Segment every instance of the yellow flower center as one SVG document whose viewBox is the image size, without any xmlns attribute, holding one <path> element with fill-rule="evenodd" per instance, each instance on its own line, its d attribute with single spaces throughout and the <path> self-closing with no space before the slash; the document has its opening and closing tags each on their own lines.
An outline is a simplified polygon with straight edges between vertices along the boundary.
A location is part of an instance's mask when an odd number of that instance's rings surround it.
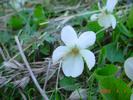
<svg viewBox="0 0 133 100">
<path fill-rule="evenodd" d="M 79 54 L 79 49 L 76 47 L 75 47 L 71 49 L 70 54 L 74 56 L 75 56 Z"/>
</svg>

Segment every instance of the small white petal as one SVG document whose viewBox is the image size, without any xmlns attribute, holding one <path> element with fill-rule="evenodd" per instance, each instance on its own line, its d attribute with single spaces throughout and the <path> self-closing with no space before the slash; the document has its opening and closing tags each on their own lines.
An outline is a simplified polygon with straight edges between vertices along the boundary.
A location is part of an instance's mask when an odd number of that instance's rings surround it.
<svg viewBox="0 0 133 100">
<path fill-rule="evenodd" d="M 85 32 L 82 34 L 81 35 L 78 40 L 77 43 L 77 45 L 81 48 L 86 48 L 93 45 L 95 43 L 96 39 L 96 34 L 94 32 L 90 31 L 86 32 Z"/>
<path fill-rule="evenodd" d="M 97 21 L 98 19 L 98 15 L 100 14 L 93 14 L 90 18 L 91 21 Z"/>
<path fill-rule="evenodd" d="M 108 28 L 111 26 L 114 28 L 116 27 L 116 20 L 114 16 L 110 14 L 101 14 L 99 18 L 98 22 L 101 27 Z"/>
<path fill-rule="evenodd" d="M 62 64 L 62 68 L 64 73 L 66 76 L 77 77 L 80 75 L 81 75 L 81 74 L 83 71 L 84 67 L 84 63 L 82 57 L 80 55 L 74 56 L 68 55 L 70 56 L 67 56 L 64 60 Z"/>
<path fill-rule="evenodd" d="M 81 50 L 80 52 L 84 59 L 90 71 L 94 66 L 95 64 L 95 57 L 94 53 L 90 52 L 92 51 L 87 50 L 83 49 L 85 50 Z"/>
<path fill-rule="evenodd" d="M 115 29 L 117 22 L 116 23 L 116 18 L 112 15 L 110 15 L 110 17 L 112 24 L 112 28 Z"/>
<path fill-rule="evenodd" d="M 71 45 L 75 44 L 78 38 L 77 39 L 77 35 L 74 29 L 70 26 L 66 26 L 62 29 L 61 34 L 61 38 L 63 42 L 67 45 Z"/>
<path fill-rule="evenodd" d="M 55 63 L 67 54 L 69 50 L 66 46 L 60 46 L 56 48 L 53 53 L 52 57 L 53 63 Z"/>
<path fill-rule="evenodd" d="M 114 9 L 118 1 L 119 0 L 107 0 L 106 7 L 107 11 L 109 12 L 113 12 Z"/>
<path fill-rule="evenodd" d="M 133 100 L 133 94 L 131 94 L 130 100 Z"/>
<path fill-rule="evenodd" d="M 106 28 L 110 27 L 110 23 L 108 15 L 102 14 L 101 14 L 98 20 L 98 22 L 100 26 Z"/>
<path fill-rule="evenodd" d="M 27 0 L 10 0 L 10 2 L 9 2 L 13 8 L 15 8 L 17 10 L 23 7 L 25 3 Z"/>
<path fill-rule="evenodd" d="M 129 58 L 125 61 L 124 66 L 125 72 L 128 77 L 133 81 L 133 57 Z"/>
</svg>

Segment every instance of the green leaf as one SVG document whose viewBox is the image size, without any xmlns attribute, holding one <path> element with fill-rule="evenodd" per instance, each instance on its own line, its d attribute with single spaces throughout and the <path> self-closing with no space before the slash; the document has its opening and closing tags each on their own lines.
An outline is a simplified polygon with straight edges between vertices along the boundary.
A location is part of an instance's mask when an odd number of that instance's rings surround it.
<svg viewBox="0 0 133 100">
<path fill-rule="evenodd" d="M 60 87 L 63 87 L 65 90 L 72 91 L 78 88 L 79 86 L 80 85 L 76 83 L 75 79 L 68 77 L 64 77 L 64 78 L 60 80 Z"/>
<path fill-rule="evenodd" d="M 133 35 L 127 28 L 123 23 L 119 23 L 116 28 L 116 29 L 120 30 L 118 31 L 130 38 L 132 38 L 133 36 Z"/>
<path fill-rule="evenodd" d="M 103 47 L 100 51 L 99 57 L 98 60 L 98 64 L 104 64 L 105 63 L 106 53 L 106 49 L 104 48 Z"/>
<path fill-rule="evenodd" d="M 129 14 L 127 21 L 127 25 L 129 29 L 133 28 L 133 7 L 132 7 Z"/>
<path fill-rule="evenodd" d="M 3 43 L 8 43 L 11 38 L 11 35 L 5 32 L 0 32 L 0 42 Z"/>
<path fill-rule="evenodd" d="M 38 24 L 45 21 L 46 19 L 44 10 L 41 4 L 37 4 L 34 9 L 33 19 L 36 24 Z"/>
<path fill-rule="evenodd" d="M 88 22 L 88 25 L 87 26 L 89 30 L 94 31 L 96 32 L 100 30 L 101 28 L 97 22 L 95 21 L 93 22 Z"/>
<path fill-rule="evenodd" d="M 125 82 L 120 79 L 115 77 L 115 75 L 117 71 L 118 70 L 116 66 L 112 65 L 108 65 L 103 68 L 99 69 L 98 68 L 95 72 L 95 76 L 98 81 L 100 92 L 102 95 L 104 99 L 105 100 L 130 100 L 131 93 L 132 93 L 130 88 L 129 88 Z"/>
<path fill-rule="evenodd" d="M 100 30 L 101 30 L 101 28 L 97 22 L 95 21 L 93 22 L 89 22 L 87 26 L 88 30 L 92 31 L 97 32 Z M 99 41 L 103 40 L 104 36 L 104 32 L 101 32 L 97 34 L 97 40 L 101 40 Z"/>
<path fill-rule="evenodd" d="M 40 47 L 40 52 L 45 55 L 49 55 L 50 51 L 50 45 L 48 44 L 44 44 L 44 45 Z"/>
<path fill-rule="evenodd" d="M 49 43 L 54 43 L 56 40 L 57 39 L 49 34 L 46 34 L 46 35 L 43 39 Z"/>
<path fill-rule="evenodd" d="M 50 99 L 51 100 L 62 100 L 63 98 L 58 91 L 54 91 Z"/>
<path fill-rule="evenodd" d="M 10 28 L 15 29 L 19 29 L 23 27 L 24 23 L 24 21 L 21 17 L 17 16 L 13 16 L 8 20 L 7 24 L 8 24 Z"/>
<path fill-rule="evenodd" d="M 124 57 L 123 52 L 119 49 L 117 47 L 115 43 L 110 43 L 112 44 L 109 44 L 104 47 L 106 51 L 106 56 L 109 61 L 113 63 L 116 62 L 123 62 L 124 61 Z"/>
</svg>

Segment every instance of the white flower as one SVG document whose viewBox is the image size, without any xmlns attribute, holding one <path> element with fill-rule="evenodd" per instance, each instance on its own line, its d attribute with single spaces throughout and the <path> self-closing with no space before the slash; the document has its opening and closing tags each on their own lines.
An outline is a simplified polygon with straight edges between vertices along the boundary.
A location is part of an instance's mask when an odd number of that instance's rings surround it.
<svg viewBox="0 0 133 100">
<path fill-rule="evenodd" d="M 124 67 L 126 75 L 133 81 L 133 57 L 131 57 L 127 59 L 124 64 Z"/>
<path fill-rule="evenodd" d="M 130 100 L 133 100 L 133 93 L 130 98 Z"/>
<path fill-rule="evenodd" d="M 99 11 L 100 9 L 101 13 L 95 14 L 92 15 L 90 19 L 92 21 L 98 21 L 98 22 L 101 27 L 108 28 L 111 26 L 112 26 L 113 30 L 116 26 L 116 19 L 113 14 L 112 14 L 116 4 L 117 4 L 118 0 L 107 0 L 106 6 L 101 9 L 99 6 Z"/>
<path fill-rule="evenodd" d="M 74 29 L 70 26 L 66 26 L 62 29 L 61 34 L 61 38 L 63 42 L 64 42 L 66 46 L 60 46 L 55 49 L 52 56 L 53 62 L 54 63 L 55 63 L 61 59 L 61 58 L 63 59 L 62 66 L 63 71 L 66 76 L 76 77 L 80 75 L 83 71 L 84 67 L 84 59 L 87 65 L 90 70 L 94 67 L 95 63 L 95 58 L 94 54 L 90 51 L 86 49 L 87 47 L 92 46 L 95 42 L 96 38 L 96 34 L 95 33 L 91 31 L 85 32 L 83 34 L 82 33 L 78 39 L 78 37 Z"/>
<path fill-rule="evenodd" d="M 17 10 L 21 9 L 24 5 L 27 0 L 10 0 L 10 2 L 11 6 Z"/>
<path fill-rule="evenodd" d="M 133 57 L 128 58 L 125 62 L 124 65 L 125 72 L 129 79 L 131 79 L 133 82 Z M 133 100 L 133 94 L 131 94 L 130 100 Z"/>
</svg>

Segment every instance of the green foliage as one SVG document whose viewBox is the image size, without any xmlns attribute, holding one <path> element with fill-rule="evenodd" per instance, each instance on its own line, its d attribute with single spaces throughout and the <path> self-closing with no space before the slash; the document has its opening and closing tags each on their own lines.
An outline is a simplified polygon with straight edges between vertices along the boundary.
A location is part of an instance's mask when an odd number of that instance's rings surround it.
<svg viewBox="0 0 133 100">
<path fill-rule="evenodd" d="M 98 80 L 99 88 L 102 95 L 105 100 L 129 100 L 131 95 L 131 89 L 128 87 L 126 83 L 125 83 L 120 79 L 115 77 L 115 75 L 117 71 L 118 70 L 116 66 L 112 65 L 108 65 L 103 68 L 99 69 L 98 68 L 95 72 L 96 79 Z"/>
<path fill-rule="evenodd" d="M 120 6 L 116 11 L 122 10 L 124 14 L 122 16 L 118 16 L 115 14 L 117 18 L 117 27 L 114 29 L 110 28 L 103 30 L 96 21 L 90 21 L 90 17 L 92 12 L 98 10 L 97 1 L 93 2 L 90 0 L 81 0 L 82 2 L 78 0 L 44 0 L 44 4 L 40 3 L 42 0 L 34 1 L 31 0 L 29 4 L 24 4 L 28 7 L 17 12 L 13 10 L 13 16 L 12 13 L 6 16 L 9 19 L 5 22 L 8 27 L 2 28 L 0 26 L 0 47 L 3 51 L 5 56 L 8 59 L 15 56 L 19 53 L 14 38 L 15 34 L 18 36 L 23 48 L 24 49 L 28 47 L 24 52 L 26 55 L 29 62 L 38 62 L 42 61 L 47 57 L 51 58 L 52 53 L 54 48 L 59 45 L 60 41 L 60 32 L 63 26 L 67 25 L 71 25 L 79 31 L 77 32 L 94 31 L 96 34 L 96 43 L 90 49 L 95 52 L 96 60 L 96 66 L 101 67 L 103 68 L 99 69 L 96 67 L 92 70 L 88 70 L 86 65 L 84 69 L 84 74 L 79 78 L 75 79 L 70 77 L 64 77 L 64 75 L 59 75 L 59 89 L 55 91 L 55 79 L 49 80 L 46 89 L 47 94 L 50 98 L 50 100 L 64 100 L 69 97 L 70 93 L 75 90 L 81 88 L 87 89 L 88 93 L 88 100 L 103 100 L 97 89 L 99 89 L 104 99 L 109 100 L 129 100 L 130 95 L 132 90 L 120 79 L 115 77 L 115 73 L 116 75 L 118 68 L 113 65 L 123 66 L 125 59 L 133 55 L 133 39 L 132 41 L 133 35 L 133 8 L 128 7 L 124 8 Z M 0 98 L 3 100 L 7 100 L 22 99 L 22 97 L 18 91 L 18 88 L 14 88 L 11 84 L 11 87 L 8 83 L 6 86 L 0 89 Z M 33 83 L 29 83 L 27 87 L 22 91 L 26 97 L 30 100 L 35 99 L 41 100 L 42 98 L 40 94 Z M 41 74 L 40 76 L 36 75 L 39 83 L 43 88 L 44 80 L 44 76 Z M 21 56 L 17 56 L 15 60 L 23 64 Z M 101 6 L 104 6 L 106 4 L 106 0 L 101 0 Z M 4 60 L 0 54 L 0 65 L 2 65 Z M 32 69 L 37 71 L 38 66 L 43 67 L 39 65 L 33 65 L 36 67 Z M 56 67 L 52 64 L 51 69 L 50 67 L 50 72 L 54 70 L 53 66 Z M 44 22 L 50 22 L 44 25 L 38 25 Z M 107 63 L 113 63 L 110 65 L 103 67 Z M 4 71 L 0 69 L 0 73 L 4 73 Z M 95 77 L 90 77 L 94 75 L 93 71 L 95 71 Z M 13 74 L 5 77 L 9 77 L 17 73 L 13 73 Z M 69 16 L 73 16 L 74 17 L 69 19 Z M 14 77 L 11 81 L 15 81 Z M 43 79 L 43 83 L 39 82 Z M 6 15 L 1 13 L 0 13 L 0 15 Z M 0 7 L 1 10 L 4 9 Z M 3 25 L 4 20 L 1 25 Z M 40 37 L 43 35 L 42 39 Z M 19 73 L 17 77 L 19 78 Z M 128 81 L 126 78 L 124 80 Z M 96 78 L 98 80 L 97 84 Z M 99 87 L 96 85 L 99 84 Z"/>
<path fill-rule="evenodd" d="M 122 23 L 119 23 L 116 28 L 116 29 L 120 30 L 118 31 L 120 32 L 124 35 L 130 38 L 132 38 L 133 36 L 133 34 L 129 31 L 131 30 L 128 30 L 126 26 Z"/>
<path fill-rule="evenodd" d="M 99 65 L 105 64 L 106 54 L 106 49 L 104 48 L 103 47 L 100 51 L 98 60 L 98 64 L 101 64 Z"/>
<path fill-rule="evenodd" d="M 54 37 L 49 34 L 45 34 L 47 35 L 44 37 L 44 41 L 45 40 L 49 43 L 54 43 L 56 40 Z"/>
<path fill-rule="evenodd" d="M 18 98 L 21 97 L 21 96 L 18 91 L 17 88 L 14 88 L 13 85 L 9 84 L 7 85 L 6 86 L 6 87 L 1 88 L 0 91 L 0 98 L 3 100 L 13 100 Z M 20 98 L 20 100 L 21 100 L 21 99 Z"/>
<path fill-rule="evenodd" d="M 42 22 L 46 21 L 45 13 L 43 8 L 41 4 L 37 4 L 34 9 L 33 15 L 33 19 L 34 23 L 38 24 L 37 25 L 41 23 Z"/>
<path fill-rule="evenodd" d="M 101 28 L 97 22 L 98 21 L 93 21 L 95 22 L 88 22 L 88 26 L 87 24 L 88 30 L 97 32 L 97 30 L 98 32 Z"/>
<path fill-rule="evenodd" d="M 9 27 L 16 30 L 17 29 L 19 29 L 23 27 L 24 23 L 23 19 L 19 16 L 17 14 L 16 16 L 12 16 L 7 23 Z"/>
<path fill-rule="evenodd" d="M 63 100 L 63 98 L 59 92 L 58 91 L 54 91 L 51 96 L 50 99 L 51 100 Z"/>
<path fill-rule="evenodd" d="M 100 65 L 104 65 L 106 63 L 106 59 L 112 63 L 118 62 L 121 63 L 124 61 L 124 55 L 123 51 L 118 47 L 120 46 L 116 46 L 118 45 L 114 42 L 114 44 L 112 41 L 112 43 L 105 45 L 100 51 L 98 59 L 98 64 Z"/>
<path fill-rule="evenodd" d="M 62 88 L 68 91 L 71 91 L 76 89 L 79 88 L 79 84 L 75 82 L 77 81 L 73 78 L 69 77 L 64 77 L 64 78 L 60 80 L 60 87 L 64 87 Z"/>
<path fill-rule="evenodd" d="M 116 62 L 123 62 L 124 61 L 124 57 L 123 52 L 119 49 L 115 43 L 111 43 L 109 44 L 104 47 L 105 49 L 104 53 L 105 52 L 106 52 L 106 56 L 109 61 L 113 63 Z"/>
<path fill-rule="evenodd" d="M 5 32 L 0 32 L 0 43 L 4 43 L 2 44 L 7 43 L 8 43 L 11 38 L 11 35 L 9 33 Z"/>
<path fill-rule="evenodd" d="M 88 22 L 87 27 L 89 31 L 100 32 L 98 31 L 102 29 L 97 22 L 98 21 L 93 21 L 95 22 Z M 101 32 L 97 34 L 97 41 L 102 41 L 104 37 L 104 32 Z"/>
<path fill-rule="evenodd" d="M 131 29 L 133 28 L 133 7 L 132 7 L 129 13 L 129 15 L 126 23 L 127 23 L 128 28 Z"/>
<path fill-rule="evenodd" d="M 40 52 L 45 55 L 49 55 L 50 53 L 50 45 L 45 43 L 44 44 L 44 45 L 40 47 Z"/>
</svg>

